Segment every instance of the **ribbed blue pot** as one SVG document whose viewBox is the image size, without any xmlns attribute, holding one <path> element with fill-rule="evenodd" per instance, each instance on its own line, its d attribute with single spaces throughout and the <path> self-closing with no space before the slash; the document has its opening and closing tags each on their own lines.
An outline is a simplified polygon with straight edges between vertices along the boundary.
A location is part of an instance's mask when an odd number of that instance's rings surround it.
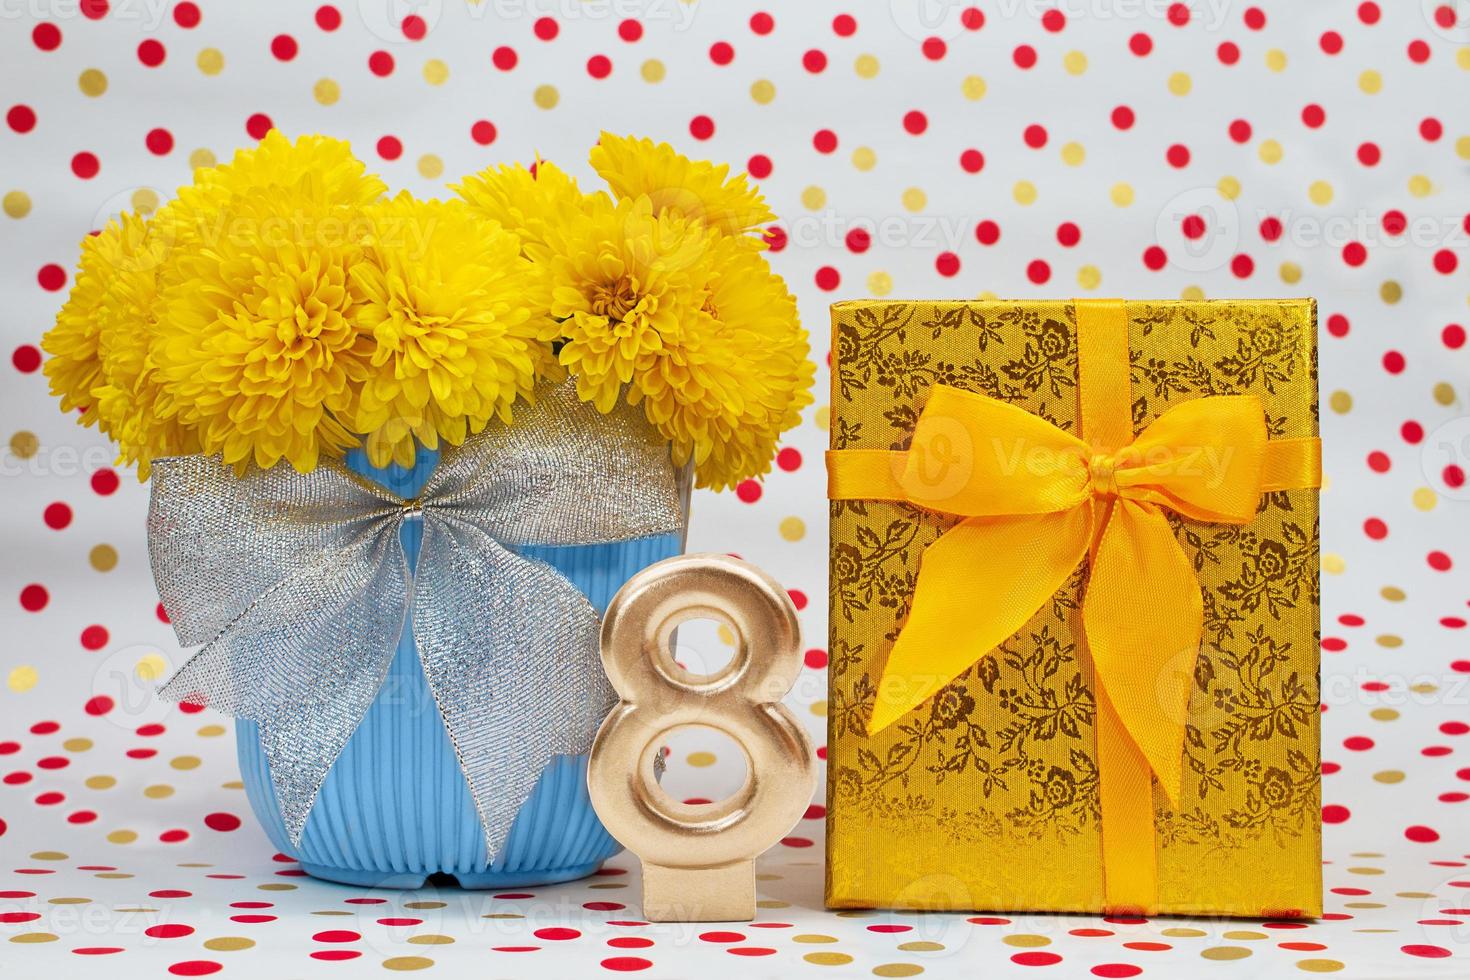
<svg viewBox="0 0 1470 980">
<path fill-rule="evenodd" d="M 453 875 L 464 888 L 520 887 L 576 879 L 592 873 L 621 848 L 600 823 L 590 802 L 586 786 L 587 756 L 559 756 L 548 765 L 517 817 L 500 854 L 488 856 L 476 810 L 420 666 L 410 617 L 382 689 L 325 780 L 297 847 L 289 841 L 254 721 L 236 721 L 239 764 L 248 800 L 275 847 L 315 877 L 359 886 L 415 889 L 433 874 Z M 519 551 L 553 565 L 581 590 L 601 613 L 624 582 L 642 568 L 683 551 L 683 535 L 669 534 L 609 545 L 564 548 L 528 547 Z M 437 453 L 420 449 L 415 467 L 372 467 L 360 451 L 348 456 L 348 466 L 404 497 L 419 493 L 437 462 Z M 410 565 L 415 564 L 422 534 L 421 522 L 407 521 L 400 536 Z"/>
</svg>

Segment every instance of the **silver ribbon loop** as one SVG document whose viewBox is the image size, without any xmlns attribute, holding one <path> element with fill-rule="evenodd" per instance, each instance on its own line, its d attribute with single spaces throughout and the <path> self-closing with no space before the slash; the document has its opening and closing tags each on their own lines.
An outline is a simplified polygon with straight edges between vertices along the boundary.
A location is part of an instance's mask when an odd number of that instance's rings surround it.
<svg viewBox="0 0 1470 980">
<path fill-rule="evenodd" d="M 173 457 L 153 463 L 148 545 L 156 584 L 181 646 L 203 645 L 159 691 L 165 699 L 197 702 L 257 723 L 285 826 L 298 846 L 321 785 L 384 683 L 410 608 L 422 668 L 477 808 L 491 859 L 498 853 L 519 810 L 553 756 L 586 752 L 599 724 L 615 701 L 598 656 L 598 612 L 556 568 L 516 553 L 519 547 L 601 544 L 684 530 L 683 493 L 667 447 L 636 410 L 623 404 L 606 416 L 580 400 L 571 381 L 541 387 L 535 405 L 521 408 L 513 426 L 494 423 L 459 447 L 447 447 L 422 493 L 408 501 L 333 461 L 303 475 L 283 464 L 239 477 L 216 457 Z M 398 541 L 402 523 L 421 518 L 424 536 L 412 570 Z"/>
</svg>

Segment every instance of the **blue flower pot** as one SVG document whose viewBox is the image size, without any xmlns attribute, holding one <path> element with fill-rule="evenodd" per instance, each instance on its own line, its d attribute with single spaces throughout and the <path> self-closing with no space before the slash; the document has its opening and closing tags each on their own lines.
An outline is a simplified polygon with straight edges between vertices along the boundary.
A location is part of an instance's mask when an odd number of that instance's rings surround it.
<svg viewBox="0 0 1470 980">
<path fill-rule="evenodd" d="M 362 887 L 417 888 L 432 874 L 450 875 L 465 889 L 523 887 L 589 876 L 621 848 L 597 819 L 586 788 L 587 756 L 558 756 L 546 768 L 519 813 L 499 854 L 489 855 L 471 795 L 421 669 L 409 617 L 382 689 L 326 778 L 306 824 L 299 848 L 289 841 L 254 721 L 236 720 L 238 759 L 248 800 L 274 846 L 315 877 Z M 549 563 L 569 579 L 601 613 L 624 582 L 643 567 L 683 552 L 683 535 L 666 534 L 616 544 L 581 547 L 526 547 L 520 553 Z M 372 467 L 361 450 L 348 456 L 349 467 L 407 498 L 419 493 L 437 463 L 438 453 L 419 449 L 415 467 Z M 421 522 L 404 522 L 401 539 L 410 567 L 415 564 L 422 534 Z"/>
</svg>

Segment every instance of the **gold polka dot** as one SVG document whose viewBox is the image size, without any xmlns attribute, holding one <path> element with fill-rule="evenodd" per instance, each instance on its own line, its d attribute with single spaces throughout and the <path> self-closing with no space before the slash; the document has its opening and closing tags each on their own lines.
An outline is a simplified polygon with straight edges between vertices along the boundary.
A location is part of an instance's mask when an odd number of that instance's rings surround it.
<svg viewBox="0 0 1470 980">
<path fill-rule="evenodd" d="M 149 785 L 144 790 L 145 797 L 152 799 L 165 799 L 174 795 L 175 791 L 174 787 L 164 784 Z"/>
<path fill-rule="evenodd" d="M 1432 893 L 1413 891 L 1396 892 L 1394 897 L 1419 900 L 1433 898 L 1436 896 Z"/>
<path fill-rule="evenodd" d="M 721 643 L 727 646 L 734 646 L 735 642 L 735 636 L 728 626 L 721 624 L 717 630 L 717 635 Z"/>
<path fill-rule="evenodd" d="M 1385 903 L 1359 901 L 1355 902 L 1348 902 L 1344 903 L 1345 908 L 1358 909 L 1379 909 L 1388 907 Z"/>
<path fill-rule="evenodd" d="M 1012 194 L 1013 199 L 1018 205 L 1028 206 L 1034 203 L 1037 198 L 1037 191 L 1035 186 L 1031 181 L 1022 180 L 1016 182 L 1013 187 Z"/>
<path fill-rule="evenodd" d="M 64 852 L 56 851 L 39 851 L 34 852 L 30 855 L 31 859 L 39 861 L 60 861 L 65 860 L 70 856 Z"/>
<path fill-rule="evenodd" d="M 1283 282 L 1289 284 L 1294 284 L 1300 281 L 1302 274 L 1301 266 L 1296 263 L 1287 261 L 1281 264 L 1279 270 L 1279 274 Z"/>
<path fill-rule="evenodd" d="M 1393 634 L 1383 634 L 1375 637 L 1375 642 L 1381 647 L 1392 649 L 1402 646 L 1403 642 L 1402 638 Z"/>
<path fill-rule="evenodd" d="M 703 751 L 689 753 L 686 759 L 686 763 L 691 766 L 699 768 L 709 767 L 716 762 L 716 757 L 714 753 Z"/>
<path fill-rule="evenodd" d="M 927 196 L 921 188 L 911 187 L 904 190 L 901 196 L 902 207 L 911 212 L 921 212 L 927 204 Z"/>
<path fill-rule="evenodd" d="M 824 951 L 804 954 L 804 960 L 815 965 L 826 966 L 834 966 L 845 965 L 853 961 L 853 957 L 845 953 Z"/>
<path fill-rule="evenodd" d="M 425 969 L 433 966 L 434 962 L 431 958 L 416 956 L 401 956 L 387 959 L 382 964 L 385 969 L 397 971 L 413 971 Z"/>
<path fill-rule="evenodd" d="M 1321 206 L 1325 206 L 1333 200 L 1334 190 L 1331 184 L 1326 181 L 1318 180 L 1310 184 L 1308 190 L 1308 196 L 1312 203 Z"/>
<path fill-rule="evenodd" d="M 1082 51 L 1073 50 L 1066 53 L 1063 58 L 1063 67 L 1066 72 L 1074 76 L 1079 76 L 1087 71 L 1088 59 Z"/>
<path fill-rule="evenodd" d="M 892 290 L 893 282 L 890 274 L 885 271 L 880 270 L 870 273 L 867 279 L 867 288 L 871 295 L 880 297 L 886 295 Z"/>
<path fill-rule="evenodd" d="M 200 766 L 201 761 L 198 757 L 192 756 L 180 756 L 170 760 L 170 766 L 176 770 L 185 771 L 192 770 Z"/>
<path fill-rule="evenodd" d="M 870 54 L 862 54 L 857 57 L 854 63 L 854 70 L 861 78 L 868 79 L 874 78 L 879 74 L 880 68 L 878 59 Z"/>
<path fill-rule="evenodd" d="M 1194 285 L 1184 287 L 1180 294 L 1180 299 L 1190 302 L 1198 302 L 1205 299 L 1205 295 L 1201 286 Z"/>
<path fill-rule="evenodd" d="M 1243 959 L 1251 956 L 1251 950 L 1245 947 L 1219 946 L 1202 950 L 1200 955 L 1207 960 L 1218 961 L 1226 961 Z"/>
<path fill-rule="evenodd" d="M 913 977 L 924 972 L 924 968 L 918 964 L 904 963 L 892 963 L 877 965 L 872 972 L 874 976 L 892 978 Z"/>
<path fill-rule="evenodd" d="M 31 665 L 22 665 L 14 668 L 8 674 L 7 683 L 10 690 L 17 693 L 23 693 L 34 688 L 38 681 L 38 671 Z"/>
<path fill-rule="evenodd" d="M 96 571 L 105 572 L 112 570 L 117 565 L 118 557 L 116 549 L 108 544 L 99 544 L 90 549 L 88 558 L 90 566 Z"/>
<path fill-rule="evenodd" d="M 1217 192 L 1224 200 L 1234 200 L 1238 198 L 1241 192 L 1242 186 L 1239 180 L 1232 176 L 1227 175 L 1219 179 L 1216 186 Z"/>
<path fill-rule="evenodd" d="M 339 101 L 341 93 L 340 84 L 331 78 L 322 78 L 316 82 L 313 88 L 313 96 L 318 103 L 325 106 L 333 105 Z"/>
<path fill-rule="evenodd" d="M 1455 145 L 1457 155 L 1462 159 L 1470 160 L 1470 135 L 1466 135 L 1458 138 Z M 1462 50 L 1470 51 L 1470 47 Z"/>
<path fill-rule="evenodd" d="M 49 903 L 55 905 L 74 905 L 89 904 L 93 899 L 81 897 L 56 897 L 48 899 Z"/>
<path fill-rule="evenodd" d="M 450 936 L 438 934 L 424 934 L 410 937 L 407 941 L 412 944 L 421 945 L 449 945 L 455 943 L 456 940 Z"/>
<path fill-rule="evenodd" d="M 1258 156 L 1265 164 L 1272 165 L 1279 163 L 1283 156 L 1283 149 L 1280 143 L 1274 139 L 1265 139 L 1258 148 Z"/>
<path fill-rule="evenodd" d="M 1346 870 L 1353 874 L 1367 876 L 1376 876 L 1384 874 L 1384 869 L 1366 866 L 1360 866 L 1358 867 L 1351 867 Z"/>
<path fill-rule="evenodd" d="M 87 778 L 84 784 L 87 788 L 95 790 L 104 790 L 109 789 L 116 785 L 116 778 L 109 775 L 96 775 Z"/>
<path fill-rule="evenodd" d="M 1405 778 L 1405 773 L 1397 770 L 1383 770 L 1373 774 L 1373 779 L 1377 782 L 1388 785 L 1394 785 L 1402 782 Z"/>
<path fill-rule="evenodd" d="M 1377 721 L 1386 722 L 1397 720 L 1400 716 L 1398 711 L 1392 708 L 1380 707 L 1370 712 L 1370 717 Z"/>
<path fill-rule="evenodd" d="M 806 533 L 806 527 L 804 522 L 801 518 L 794 516 L 788 516 L 779 523 L 779 533 L 784 540 L 794 542 L 802 540 Z"/>
<path fill-rule="evenodd" d="M 442 175 L 444 167 L 442 160 L 435 154 L 425 154 L 418 160 L 417 169 L 421 176 L 427 179 L 435 179 Z"/>
<path fill-rule="evenodd" d="M 104 94 L 108 87 L 108 79 L 105 73 L 97 69 L 90 68 L 83 71 L 78 78 L 78 87 L 83 94 L 89 97 L 98 97 Z"/>
<path fill-rule="evenodd" d="M 446 908 L 449 903 L 440 901 L 416 901 L 412 902 L 405 902 L 404 907 L 410 909 L 432 910 Z"/>
<path fill-rule="evenodd" d="M 1113 184 L 1110 190 L 1110 200 L 1116 207 L 1129 207 L 1134 201 L 1134 191 L 1130 184 L 1123 182 Z"/>
<path fill-rule="evenodd" d="M 1160 930 L 1163 936 L 1175 938 L 1190 938 L 1201 937 L 1207 935 L 1205 931 L 1193 928 L 1185 927 L 1173 927 Z"/>
<path fill-rule="evenodd" d="M 830 431 L 830 406 L 826 405 L 822 405 L 817 408 L 814 413 L 814 423 L 822 431 Z M 875 273 L 869 277 L 868 283 L 871 290 L 873 283 L 873 277 L 880 274 Z"/>
<path fill-rule="evenodd" d="M 1456 53 L 1456 60 L 1459 67 L 1463 70 L 1470 70 L 1470 47 L 1461 46 Z"/>
<path fill-rule="evenodd" d="M 160 203 L 158 194 L 150 188 L 139 188 L 133 192 L 130 198 L 130 202 L 134 210 L 141 215 L 146 215 L 156 210 Z"/>
<path fill-rule="evenodd" d="M 225 734 L 226 730 L 224 726 L 216 724 L 210 724 L 202 726 L 198 729 L 197 734 L 201 737 L 211 738 L 221 736 Z"/>
<path fill-rule="evenodd" d="M 135 675 L 139 680 L 147 682 L 159 679 L 167 670 L 167 663 L 161 655 L 155 652 L 146 654 L 135 664 L 134 671 Z"/>
<path fill-rule="evenodd" d="M 1334 553 L 1327 553 L 1322 556 L 1322 570 L 1328 574 L 1335 575 L 1343 573 L 1346 568 L 1345 560 L 1341 556 Z"/>
<path fill-rule="evenodd" d="M 853 151 L 851 158 L 852 163 L 855 168 L 865 172 L 871 170 L 875 165 L 877 160 L 875 151 L 865 146 L 860 146 Z"/>
<path fill-rule="evenodd" d="M 1434 387 L 1432 391 L 1433 398 L 1438 404 L 1446 406 L 1453 404 L 1456 400 L 1454 388 L 1449 382 L 1439 382 Z"/>
<path fill-rule="evenodd" d="M 818 717 L 825 717 L 827 710 L 827 699 L 822 699 L 810 704 L 809 709 L 811 714 Z"/>
<path fill-rule="evenodd" d="M 1414 490 L 1411 498 L 1414 507 L 1418 510 L 1427 512 L 1435 508 L 1438 501 L 1438 496 L 1432 488 L 1420 486 Z"/>
<path fill-rule="evenodd" d="M 192 152 L 189 159 L 190 167 L 195 170 L 205 168 L 210 168 L 216 165 L 217 159 L 214 153 L 210 150 L 206 148 L 199 148 Z"/>
<path fill-rule="evenodd" d="M 1101 280 L 1101 271 L 1094 265 L 1084 265 L 1077 271 L 1077 281 L 1079 286 L 1086 290 L 1092 290 L 1099 287 Z"/>
<path fill-rule="evenodd" d="M 776 92 L 774 84 L 768 80 L 761 79 L 753 83 L 750 90 L 751 98 L 760 105 L 768 104 L 775 98 Z"/>
<path fill-rule="evenodd" d="M 71 738 L 63 741 L 63 748 L 69 752 L 79 753 L 88 751 L 94 747 L 93 740 L 86 738 Z"/>
<path fill-rule="evenodd" d="M 1403 293 L 1402 287 L 1397 281 L 1391 280 L 1386 280 L 1381 284 L 1379 292 L 1381 300 L 1385 303 L 1391 305 L 1398 303 L 1402 297 Z"/>
<path fill-rule="evenodd" d="M 978 101 L 985 96 L 987 89 L 987 84 L 981 76 L 975 75 L 969 75 L 964 78 L 961 84 L 961 90 L 964 97 L 971 101 Z"/>
<path fill-rule="evenodd" d="M 1237 941 L 1255 941 L 1269 939 L 1268 935 L 1262 932 L 1246 930 L 1232 930 L 1223 933 L 1223 938 Z"/>
<path fill-rule="evenodd" d="M 238 951 L 253 948 L 256 944 L 254 940 L 243 937 L 219 937 L 206 940 L 203 944 L 206 949 L 217 951 Z"/>
<path fill-rule="evenodd" d="M 1296 965 L 1298 969 L 1306 972 L 1321 973 L 1330 973 L 1339 971 L 1344 968 L 1344 964 L 1336 960 L 1321 958 L 1310 958 L 1298 961 Z"/>
<path fill-rule="evenodd" d="M 1183 72 L 1175 72 L 1169 76 L 1167 84 L 1169 92 L 1176 96 L 1183 96 L 1188 95 L 1192 88 L 1192 81 L 1189 75 Z"/>
<path fill-rule="evenodd" d="M 3 209 L 6 215 L 15 219 L 24 218 L 31 210 L 31 199 L 24 191 L 13 190 L 6 193 L 3 198 Z"/>
<path fill-rule="evenodd" d="M 219 74 L 224 68 L 224 55 L 216 48 L 205 48 L 199 52 L 196 61 L 197 68 L 206 76 L 213 76 Z"/>
<path fill-rule="evenodd" d="M 129 830 L 119 830 L 111 832 L 107 835 L 107 839 L 110 843 L 122 845 L 129 844 L 137 840 L 138 835 L 136 832 Z"/>
<path fill-rule="evenodd" d="M 1429 197 L 1434 191 L 1434 186 L 1430 178 L 1424 175 L 1412 175 L 1407 184 L 1407 189 L 1411 196 L 1418 198 Z"/>
<path fill-rule="evenodd" d="M 1358 87 L 1366 94 L 1375 94 L 1382 90 L 1382 75 L 1376 70 L 1368 69 L 1359 74 Z"/>
<path fill-rule="evenodd" d="M 1012 934 L 1004 936 L 1002 941 L 1007 945 L 1024 948 L 1044 947 L 1051 944 L 1052 940 L 1044 935 L 1034 934 Z"/>
<path fill-rule="evenodd" d="M 39 448 L 39 439 L 32 431 L 21 430 L 14 433 L 9 442 L 10 453 L 19 459 L 28 459 L 35 455 Z"/>
<path fill-rule="evenodd" d="M 662 61 L 655 59 L 649 59 L 644 61 L 640 68 L 640 74 L 644 81 L 653 84 L 661 82 L 666 77 L 666 68 Z"/>
<path fill-rule="evenodd" d="M 765 909 L 784 909 L 790 907 L 790 903 L 778 900 L 770 899 L 758 900 L 756 904 L 758 908 Z"/>
<path fill-rule="evenodd" d="M 298 886 L 286 883 L 266 883 L 257 886 L 257 890 L 276 892 L 277 891 L 281 892 L 297 890 Z"/>
<path fill-rule="evenodd" d="M 804 189 L 801 195 L 801 204 L 809 210 L 818 210 L 825 206 L 826 200 L 826 193 L 821 187 L 813 185 Z"/>
<path fill-rule="evenodd" d="M 1287 57 L 1285 53 L 1279 49 L 1269 49 L 1265 55 L 1265 63 L 1269 71 L 1278 73 L 1286 69 L 1287 63 Z"/>
<path fill-rule="evenodd" d="M 119 872 L 105 872 L 94 875 L 95 878 L 106 880 L 122 880 L 134 878 L 133 874 Z M 127 911 L 122 908 L 117 911 Z"/>
<path fill-rule="evenodd" d="M 1406 593 L 1400 588 L 1393 586 L 1384 586 L 1380 591 L 1381 597 L 1390 602 L 1399 602 L 1406 599 Z"/>
<path fill-rule="evenodd" d="M 31 944 L 48 943 L 57 941 L 59 937 L 50 933 L 38 932 L 20 934 L 10 937 L 10 942 L 20 944 Z"/>
<path fill-rule="evenodd" d="M 1336 390 L 1331 393 L 1329 397 L 1329 406 L 1334 413 L 1341 414 L 1345 414 L 1351 411 L 1353 404 L 1353 399 L 1349 392 L 1342 390 Z"/>
<path fill-rule="evenodd" d="M 446 63 L 440 59 L 434 58 L 425 62 L 422 71 L 424 80 L 429 84 L 435 86 L 442 85 L 449 77 L 450 72 Z"/>
<path fill-rule="evenodd" d="M 944 950 L 945 946 L 939 942 L 921 941 L 913 941 L 900 944 L 897 948 L 902 951 L 911 952 L 935 952 Z"/>
<path fill-rule="evenodd" d="M 548 84 L 544 84 L 537 87 L 533 94 L 534 105 L 544 110 L 549 110 L 555 108 L 559 102 L 559 92 L 555 86 Z M 414 970 L 422 967 L 413 967 Z"/>
<path fill-rule="evenodd" d="M 1084 162 L 1086 154 L 1085 149 L 1080 143 L 1074 141 L 1064 144 L 1060 151 L 1061 158 L 1067 166 L 1079 166 Z"/>
</svg>

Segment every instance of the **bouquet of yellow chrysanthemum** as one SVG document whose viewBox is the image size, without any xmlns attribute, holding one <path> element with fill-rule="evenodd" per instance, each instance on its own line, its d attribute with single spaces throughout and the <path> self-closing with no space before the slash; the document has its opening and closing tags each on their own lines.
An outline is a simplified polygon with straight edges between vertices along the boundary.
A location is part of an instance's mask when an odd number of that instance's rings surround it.
<svg viewBox="0 0 1470 980">
<path fill-rule="evenodd" d="M 287 461 L 301 473 L 361 445 L 374 465 L 413 463 L 417 446 L 458 445 L 494 418 L 513 425 L 516 403 L 533 397 L 538 382 L 572 374 L 579 396 L 607 414 L 621 400 L 642 410 L 682 464 L 692 461 L 698 484 L 720 488 L 767 471 L 780 434 L 797 423 L 815 372 L 792 297 L 764 259 L 758 227 L 774 218 L 756 191 L 726 168 L 690 161 L 667 145 L 603 134 L 591 161 L 613 192 L 586 193 L 551 163 L 493 168 L 462 182 L 457 200 L 419 201 L 404 193 L 392 198 L 342 142 L 314 135 L 291 141 L 275 132 L 225 165 L 205 169 L 149 220 L 126 214 L 86 241 L 74 289 L 43 344 L 53 392 L 87 424 L 97 424 L 146 478 L 152 459 L 184 453 L 219 455 L 239 473 Z"/>
</svg>

